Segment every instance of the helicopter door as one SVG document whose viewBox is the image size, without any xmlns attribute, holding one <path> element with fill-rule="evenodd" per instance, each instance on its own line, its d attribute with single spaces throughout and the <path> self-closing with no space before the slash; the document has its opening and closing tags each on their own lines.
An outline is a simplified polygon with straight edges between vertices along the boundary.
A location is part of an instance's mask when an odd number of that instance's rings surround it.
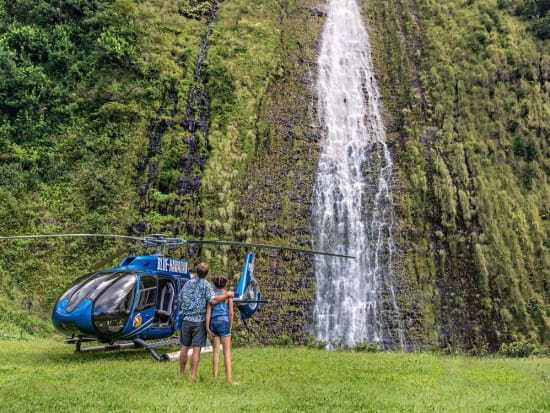
<svg viewBox="0 0 550 413">
<path fill-rule="evenodd" d="M 170 326 L 172 317 L 173 307 L 175 296 L 175 289 L 173 283 L 171 279 L 167 279 L 159 278 L 159 289 L 160 293 L 157 302 L 157 309 L 155 315 L 155 322 L 159 327 L 164 326 Z"/>
</svg>

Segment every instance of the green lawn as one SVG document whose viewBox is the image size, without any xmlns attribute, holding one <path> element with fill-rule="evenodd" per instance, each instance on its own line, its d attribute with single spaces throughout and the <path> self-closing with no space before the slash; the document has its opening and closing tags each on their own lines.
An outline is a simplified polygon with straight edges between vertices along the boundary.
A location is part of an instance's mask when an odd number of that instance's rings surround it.
<svg viewBox="0 0 550 413">
<path fill-rule="evenodd" d="M 550 412 L 550 358 L 513 359 L 442 356 L 424 353 L 373 353 L 333 352 L 304 348 L 234 348 L 234 378 L 240 382 L 241 386 L 228 386 L 223 381 L 215 383 L 210 380 L 211 354 L 202 355 L 198 381 L 191 383 L 178 377 L 178 363 L 158 363 L 144 350 L 74 354 L 72 348 L 57 340 L 23 341 L 0 341 L 0 404 L 2 412 L 222 412 L 504 412 Z"/>
</svg>

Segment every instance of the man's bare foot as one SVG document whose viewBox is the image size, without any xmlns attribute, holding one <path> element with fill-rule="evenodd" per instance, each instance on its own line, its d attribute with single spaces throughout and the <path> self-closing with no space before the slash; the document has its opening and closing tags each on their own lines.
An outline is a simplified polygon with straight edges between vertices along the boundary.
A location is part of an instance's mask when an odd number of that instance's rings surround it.
<svg viewBox="0 0 550 413">
<path fill-rule="evenodd" d="M 230 380 L 231 381 L 227 381 L 228 384 L 234 385 L 238 385 L 240 384 L 239 382 Z"/>
</svg>

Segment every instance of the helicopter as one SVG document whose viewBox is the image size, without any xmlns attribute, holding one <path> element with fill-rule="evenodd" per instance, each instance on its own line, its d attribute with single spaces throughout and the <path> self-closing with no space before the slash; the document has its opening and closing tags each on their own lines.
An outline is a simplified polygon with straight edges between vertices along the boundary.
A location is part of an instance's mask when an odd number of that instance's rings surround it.
<svg viewBox="0 0 550 413">
<path fill-rule="evenodd" d="M 9 239 L 64 237 L 107 237 L 122 238 L 141 242 L 144 247 L 155 247 L 153 255 L 131 255 L 124 257 L 118 266 L 90 272 L 76 279 L 60 297 L 53 308 L 51 319 L 55 329 L 68 337 L 67 344 L 74 344 L 76 352 L 120 350 L 126 348 L 145 348 L 157 361 L 170 361 L 174 359 L 172 353 L 158 354 L 156 348 L 173 346 L 179 342 L 178 334 L 182 323 L 181 303 L 178 296 L 184 284 L 193 277 L 187 260 L 163 255 L 164 247 L 172 248 L 187 245 L 217 245 L 284 250 L 349 258 L 353 257 L 320 251 L 264 244 L 246 243 L 232 241 L 194 240 L 169 237 L 161 233 L 138 237 L 112 234 L 45 234 L 41 235 L 22 235 L 0 236 L 0 240 Z M 258 311 L 261 303 L 267 303 L 262 298 L 259 285 L 254 276 L 254 252 L 248 252 L 234 294 L 234 303 L 244 323 Z M 85 347 L 83 343 L 96 342 L 99 344 Z"/>
</svg>

